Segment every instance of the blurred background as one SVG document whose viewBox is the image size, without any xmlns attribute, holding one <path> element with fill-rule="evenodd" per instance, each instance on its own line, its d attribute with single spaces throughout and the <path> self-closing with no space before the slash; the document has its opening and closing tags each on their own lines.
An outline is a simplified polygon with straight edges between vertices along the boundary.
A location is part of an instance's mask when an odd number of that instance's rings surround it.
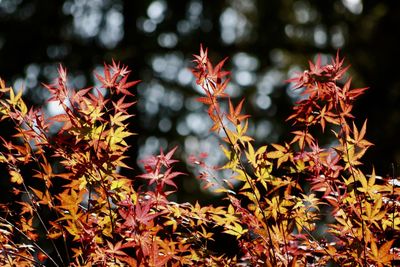
<svg viewBox="0 0 400 267">
<path fill-rule="evenodd" d="M 400 1 L 331 0 L 319 1 L 297 0 L 229 0 L 221 1 L 181 0 L 177 1 L 155 0 L 130 1 L 114 0 L 66 0 L 50 1 L 28 0 L 0 0 L 0 77 L 16 88 L 24 87 L 25 99 L 32 105 L 43 105 L 50 116 L 61 112 L 55 104 L 44 104 L 48 94 L 41 84 L 53 82 L 59 62 L 67 67 L 72 88 L 80 88 L 95 85 L 93 70 L 102 72 L 103 62 L 120 61 L 132 69 L 131 79 L 139 79 L 143 81 L 136 87 L 138 103 L 131 111 L 137 114 L 131 122 L 132 131 L 141 134 L 128 140 L 132 146 L 127 164 L 136 168 L 129 176 L 139 174 L 138 160 L 146 156 L 179 145 L 177 155 L 181 161 L 180 168 L 194 174 L 179 181 L 181 190 L 177 197 L 179 201 L 194 201 L 198 199 L 212 199 L 211 195 L 203 191 L 194 177 L 196 171 L 186 164 L 188 156 L 204 152 L 209 153 L 208 164 L 219 164 L 222 156 L 216 152 L 219 142 L 218 138 L 209 132 L 210 123 L 203 107 L 194 100 L 201 94 L 189 70 L 193 54 L 198 53 L 200 43 L 209 48 L 209 55 L 214 63 L 229 56 L 226 68 L 232 71 L 232 81 L 228 89 L 235 101 L 246 98 L 246 113 L 252 114 L 250 131 L 259 145 L 290 139 L 290 125 L 285 122 L 298 95 L 283 81 L 307 67 L 307 61 L 320 53 L 325 62 L 340 49 L 340 53 L 346 57 L 346 63 L 352 65 L 353 87 L 371 87 L 357 104 L 353 113 L 358 119 L 359 126 L 368 118 L 368 138 L 374 145 L 365 156 L 365 166 L 370 169 L 374 166 L 380 175 L 391 173 L 391 163 L 400 163 L 400 50 Z M 5 125 L 0 125 L 0 135 L 6 137 L 10 132 Z"/>
</svg>

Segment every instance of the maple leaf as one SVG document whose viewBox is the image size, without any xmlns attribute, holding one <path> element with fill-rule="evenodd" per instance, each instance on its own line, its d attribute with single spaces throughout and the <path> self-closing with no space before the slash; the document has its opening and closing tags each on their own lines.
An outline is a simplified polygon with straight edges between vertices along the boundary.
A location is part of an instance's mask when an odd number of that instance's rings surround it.
<svg viewBox="0 0 400 267">
<path fill-rule="evenodd" d="M 143 174 L 136 176 L 139 178 L 148 179 L 149 181 L 148 185 L 149 184 L 150 185 L 154 183 L 158 183 L 158 181 L 162 179 L 164 176 L 161 172 L 160 174 L 160 170 L 158 168 L 148 173 Z"/>
<path fill-rule="evenodd" d="M 48 190 L 45 190 L 45 192 L 43 192 L 39 190 L 35 189 L 31 187 L 30 188 L 34 194 L 37 198 L 37 202 L 36 203 L 45 205 L 51 207 L 53 206 L 52 201 L 53 198 L 51 196 Z"/>
<path fill-rule="evenodd" d="M 234 108 L 232 103 L 230 99 L 229 100 L 229 114 L 225 117 L 234 124 L 237 125 L 241 123 L 241 121 L 242 121 L 247 118 L 250 117 L 249 115 L 241 114 L 241 110 L 245 99 L 242 99 L 238 105 Z"/>
<path fill-rule="evenodd" d="M 242 225 L 238 223 L 234 223 L 233 225 L 224 226 L 228 229 L 223 231 L 223 232 L 234 236 L 238 239 L 244 234 L 249 231 L 247 230 L 249 229 L 243 229 Z"/>
<path fill-rule="evenodd" d="M 332 123 L 333 124 L 338 125 L 340 124 L 340 120 L 335 113 L 328 111 L 326 106 L 324 106 L 320 111 L 318 117 L 317 115 L 317 119 L 319 119 L 322 130 L 324 132 L 326 124 L 326 122 Z"/>
<path fill-rule="evenodd" d="M 109 241 L 107 239 L 107 247 L 108 247 L 105 251 L 105 252 L 114 256 L 129 256 L 126 253 L 121 250 L 123 248 L 122 243 L 122 241 L 117 242 L 115 245 Z"/>
<path fill-rule="evenodd" d="M 88 95 L 89 91 L 92 90 L 92 87 L 90 87 L 88 88 L 82 89 L 77 91 L 75 90 L 71 90 L 71 99 L 70 97 L 71 102 L 80 103 L 85 101 L 85 100 L 87 101 L 86 95 Z M 92 98 L 93 101 L 97 101 L 97 98 Z M 102 98 L 100 97 L 99 97 L 100 99 Z M 95 104 L 94 106 L 96 106 Z"/>
<path fill-rule="evenodd" d="M 11 182 L 14 183 L 18 184 L 22 184 L 24 180 L 22 176 L 19 171 L 14 170 L 10 170 L 9 173 L 11 177 Z"/>
<path fill-rule="evenodd" d="M 228 97 L 228 95 L 229 94 L 225 93 L 225 90 L 230 81 L 230 77 L 222 81 L 224 82 L 220 82 L 220 77 L 218 76 L 222 76 L 223 77 L 229 74 L 228 71 L 227 73 L 219 74 L 218 73 L 216 80 L 218 81 L 214 84 L 212 84 L 213 92 L 213 96 L 217 98 L 218 97 Z"/>
<path fill-rule="evenodd" d="M 151 245 L 150 258 L 150 266 L 166 266 L 167 264 L 167 263 L 171 257 L 170 255 L 162 253 L 159 249 L 158 243 L 160 243 L 160 241 L 156 240 L 154 240 Z"/>
<path fill-rule="evenodd" d="M 33 175 L 33 177 L 41 179 L 43 179 L 45 183 L 48 188 L 52 186 L 51 178 L 52 179 L 54 177 L 51 165 L 48 163 L 46 158 L 44 158 L 44 163 L 40 163 L 41 169 L 41 171 L 39 171 L 35 170 L 36 174 Z"/>
<path fill-rule="evenodd" d="M 164 166 L 168 168 L 170 168 L 171 164 L 172 164 L 179 161 L 177 160 L 172 159 L 173 154 L 174 154 L 178 147 L 176 145 L 174 148 L 169 151 L 165 156 L 164 153 L 162 149 L 160 149 L 160 155 L 158 156 L 157 157 L 160 163 Z"/>
<path fill-rule="evenodd" d="M 193 61 L 198 65 L 191 70 L 196 78 L 197 84 L 201 85 L 203 89 L 210 99 L 213 97 L 215 98 L 220 97 L 225 97 L 228 95 L 224 92 L 229 82 L 229 79 L 225 79 L 223 78 L 229 74 L 229 72 L 221 70 L 227 58 L 222 60 L 214 67 L 207 57 L 207 48 L 204 52 L 202 45 L 200 47 L 200 55 L 194 55 L 195 59 Z M 212 103 L 216 103 L 213 100 Z"/>
<path fill-rule="evenodd" d="M 192 61 L 198 64 L 197 67 L 197 68 L 201 68 L 206 65 L 206 64 L 208 61 L 208 49 L 207 47 L 204 51 L 202 44 L 200 44 L 200 55 L 192 55 L 196 58 Z"/>
<path fill-rule="evenodd" d="M 357 127 L 355 125 L 353 121 L 353 130 L 354 138 L 349 140 L 352 142 L 356 145 L 361 148 L 367 148 L 373 144 L 368 141 L 364 139 L 365 133 L 366 135 L 366 129 L 367 121 L 366 119 L 362 127 L 361 131 L 358 131 Z"/>
<path fill-rule="evenodd" d="M 120 126 L 115 129 L 113 127 L 111 130 L 111 134 L 107 137 L 109 138 L 109 142 L 108 143 L 111 150 L 116 150 L 120 149 L 120 148 L 119 144 L 124 146 L 128 146 L 125 140 L 124 141 L 125 138 L 133 135 L 134 134 L 126 130 L 126 128 L 123 124 L 123 126 Z"/>
<path fill-rule="evenodd" d="M 226 214 L 224 214 L 224 219 L 225 223 L 223 224 L 227 225 L 234 224 L 234 223 L 238 223 L 241 221 L 238 218 L 233 206 L 229 204 L 228 209 Z"/>
<path fill-rule="evenodd" d="M 376 242 L 372 238 L 371 243 L 371 250 L 369 253 L 369 255 L 373 261 L 377 264 L 378 267 L 388 266 L 392 263 L 393 264 L 392 260 L 394 259 L 394 256 L 390 251 L 395 240 L 391 240 L 386 242 L 378 249 Z"/>
<path fill-rule="evenodd" d="M 212 107 L 211 105 L 208 111 L 208 114 L 213 123 L 212 127 L 210 128 L 210 132 L 215 132 L 219 133 L 219 132 L 223 126 L 221 122 L 221 118 L 219 114 L 219 111 L 217 111 L 220 108 L 216 105 L 213 105 Z M 216 112 L 214 113 L 215 110 Z"/>
<path fill-rule="evenodd" d="M 177 146 L 172 149 L 166 154 L 164 156 L 164 152 L 161 147 L 160 150 L 160 154 L 156 156 L 151 156 L 140 161 L 145 165 L 145 168 L 151 172 L 153 169 L 158 168 L 162 166 L 169 168 L 171 167 L 171 164 L 178 162 L 178 160 L 172 159 L 173 154 L 174 154 L 178 147 Z M 160 165 L 159 167 L 157 166 Z"/>
<path fill-rule="evenodd" d="M 65 86 L 66 86 L 67 82 L 67 70 L 68 69 L 64 68 L 60 63 L 58 69 L 59 78 L 58 78 L 60 85 Z"/>
<path fill-rule="evenodd" d="M 312 61 L 309 61 L 309 70 L 304 71 L 303 73 L 299 73 L 294 77 L 286 81 L 286 82 L 291 83 L 295 83 L 294 88 L 294 89 L 298 89 L 309 85 L 314 83 L 316 78 L 320 77 L 323 70 L 321 67 L 321 57 L 319 54 L 317 58 L 315 65 Z"/>
<path fill-rule="evenodd" d="M 66 99 L 68 99 L 69 95 L 69 91 L 67 85 L 67 71 L 60 63 L 58 70 L 59 77 L 58 77 L 56 82 L 55 83 L 51 85 L 43 84 L 42 85 L 49 90 L 51 97 L 47 100 L 49 101 L 59 101 L 59 103 L 64 107 L 62 108 L 66 108 L 65 103 Z"/>
<path fill-rule="evenodd" d="M 170 167 L 164 174 L 163 178 L 161 179 L 161 183 L 160 183 L 162 187 L 167 184 L 172 186 L 176 188 L 177 188 L 177 186 L 173 180 L 171 180 L 179 175 L 184 175 L 184 173 L 180 172 L 172 172 L 172 170 Z"/>
<path fill-rule="evenodd" d="M 108 65 L 104 63 L 104 77 L 97 73 L 95 73 L 96 78 L 101 82 L 103 88 L 109 89 L 115 87 L 116 85 L 116 80 L 117 80 L 119 75 L 118 72 L 111 75 L 110 69 Z"/>
<path fill-rule="evenodd" d="M 115 62 L 114 58 L 113 60 L 112 58 L 112 65 L 110 65 L 111 70 L 115 73 L 119 73 L 117 74 L 123 77 L 130 73 L 130 71 L 127 66 L 122 65 L 120 62 Z"/>
<path fill-rule="evenodd" d="M 110 118 L 111 126 L 115 125 L 120 126 L 126 126 L 126 124 L 121 123 L 123 122 L 129 118 L 133 116 L 134 115 L 128 114 L 125 115 L 121 112 L 119 112 L 114 115 L 110 115 Z"/>
<path fill-rule="evenodd" d="M 57 221 L 66 220 L 68 221 L 71 220 L 74 222 L 78 220 L 83 214 L 79 211 L 80 207 L 76 203 L 81 203 L 84 197 L 85 190 L 81 190 L 77 191 L 76 189 L 67 189 L 62 192 L 62 193 L 57 195 L 56 198 L 62 203 L 56 208 L 61 209 L 66 211 L 68 212 L 61 212 L 62 216 Z"/>
<path fill-rule="evenodd" d="M 201 103 L 208 105 L 213 105 L 216 101 L 214 97 L 212 95 L 211 97 L 207 96 L 208 97 L 198 97 L 196 100 Z"/>
<path fill-rule="evenodd" d="M 383 219 L 386 214 L 386 210 L 382 210 L 382 197 L 379 195 L 375 195 L 373 199 L 374 199 L 374 202 L 373 207 L 369 202 L 365 202 L 365 214 L 362 215 L 362 218 L 366 221 L 373 223 L 378 229 L 381 229 L 380 224 L 381 220 Z"/>
<path fill-rule="evenodd" d="M 23 91 L 22 89 L 18 91 L 18 92 L 16 95 L 13 88 L 10 88 L 9 90 L 10 96 L 9 94 L 9 99 L 5 100 L 11 105 L 14 106 L 18 105 L 19 101 L 21 101 L 21 99 Z"/>
<path fill-rule="evenodd" d="M 213 239 L 214 233 L 210 232 L 208 232 L 206 228 L 202 225 L 201 226 L 201 231 L 198 231 L 197 234 L 198 234 L 203 238 L 208 241 L 215 241 L 214 237 Z"/>
<path fill-rule="evenodd" d="M 343 67 L 344 59 L 345 58 L 340 59 L 339 53 L 339 49 L 338 48 L 335 59 L 333 57 L 332 60 L 333 72 L 334 74 L 332 79 L 335 81 L 338 80 L 340 80 L 349 68 L 350 66 Z"/>
<path fill-rule="evenodd" d="M 177 188 L 176 184 L 174 183 L 172 179 L 179 175 L 183 175 L 183 173 L 181 172 L 172 172 L 172 168 L 168 168 L 164 173 L 159 173 L 159 169 L 154 170 L 154 172 L 147 173 L 145 174 L 139 175 L 136 177 L 147 179 L 149 179 L 149 185 L 153 184 L 155 182 L 163 187 L 167 184 Z"/>
<path fill-rule="evenodd" d="M 314 193 L 307 195 L 301 193 L 302 199 L 303 202 L 308 210 L 317 209 L 318 211 L 320 210 L 318 205 L 323 204 L 323 202 L 321 202 L 319 198 L 318 199 Z"/>
<path fill-rule="evenodd" d="M 375 184 L 376 179 L 375 170 L 373 169 L 372 173 L 369 178 L 368 181 L 365 175 L 360 171 L 355 171 L 356 176 L 356 180 L 357 180 L 361 183 L 361 187 L 357 187 L 357 190 L 366 194 L 373 198 L 376 202 L 376 194 L 380 194 L 379 193 L 382 186 Z"/>
<path fill-rule="evenodd" d="M 70 116 L 66 114 L 60 114 L 53 116 L 48 119 L 56 122 L 69 122 L 70 120 Z"/>
<path fill-rule="evenodd" d="M 20 215 L 22 215 L 26 213 L 32 216 L 34 212 L 34 209 L 30 203 L 26 202 L 22 202 L 16 201 L 16 203 L 20 204 L 22 207 L 22 211 L 21 209 Z"/>
<path fill-rule="evenodd" d="M 235 152 L 235 151 L 228 149 L 222 145 L 220 145 L 222 151 L 226 157 L 229 161 L 221 168 L 224 169 L 230 169 L 234 171 L 237 171 L 237 166 L 239 166 L 239 160 L 237 155 Z"/>
<path fill-rule="evenodd" d="M 340 156 L 336 153 L 330 152 L 323 162 L 322 163 L 326 168 L 327 170 L 326 175 L 333 178 L 337 178 L 338 177 L 340 172 L 343 168 L 342 166 L 338 165 L 339 159 L 340 161 Z"/>
<path fill-rule="evenodd" d="M 121 112 L 124 114 L 128 114 L 128 113 L 127 109 L 131 106 L 137 103 L 135 102 L 137 101 L 131 102 L 125 102 L 125 95 L 124 95 L 120 98 L 119 98 L 117 102 L 112 102 L 113 106 L 114 106 L 115 110 L 116 113 Z"/>
<path fill-rule="evenodd" d="M 228 129 L 224 129 L 227 135 L 227 137 L 222 139 L 231 144 L 235 149 L 240 149 L 238 145 L 241 144 L 245 148 L 247 143 L 253 140 L 252 138 L 246 135 L 246 134 L 248 127 L 248 121 L 246 120 L 243 127 L 241 124 L 236 125 L 236 132 L 232 131 Z"/>
<path fill-rule="evenodd" d="M 364 92 L 368 89 L 370 88 L 367 87 L 363 87 L 365 88 L 355 88 L 348 91 L 346 95 L 348 99 L 353 101 L 361 95 L 365 93 Z"/>
<path fill-rule="evenodd" d="M 295 135 L 290 144 L 296 143 L 297 142 L 299 146 L 300 149 L 303 150 L 306 144 L 310 145 L 314 142 L 314 138 L 309 132 L 303 131 L 294 131 L 291 133 Z"/>
<path fill-rule="evenodd" d="M 272 145 L 276 150 L 269 152 L 266 154 L 267 158 L 274 159 L 278 159 L 278 167 L 284 162 L 288 161 L 289 160 L 293 160 L 293 154 L 290 150 L 290 149 L 289 145 L 285 143 L 285 146 L 284 146 L 277 144 L 272 144 Z"/>
<path fill-rule="evenodd" d="M 135 210 L 133 205 L 130 200 L 131 199 L 129 199 L 122 201 L 117 204 L 121 207 L 119 209 L 118 207 L 118 212 L 123 219 L 124 219 L 123 226 L 129 228 L 135 228 L 137 225 L 135 218 Z"/>
<path fill-rule="evenodd" d="M 126 89 L 128 89 L 134 86 L 140 82 L 142 81 L 138 80 L 126 83 L 129 76 L 129 74 L 128 74 L 122 78 L 117 84 L 115 88 L 116 88 L 116 92 L 117 94 L 121 94 L 133 96 L 133 94 Z"/>
<path fill-rule="evenodd" d="M 134 212 L 135 221 L 141 224 L 148 225 L 149 225 L 152 220 L 161 214 L 160 212 L 156 212 L 150 213 L 151 209 L 151 203 L 147 202 L 143 203 L 140 203 L 138 200 L 135 206 L 135 214 Z"/>
<path fill-rule="evenodd" d="M 265 199 L 266 203 L 270 206 L 266 209 L 267 214 L 271 215 L 276 221 L 277 218 L 279 213 L 280 214 L 285 214 L 287 210 L 286 206 L 290 206 L 291 202 L 285 199 L 282 200 L 281 201 L 279 196 L 275 196 L 270 200 L 266 198 Z"/>
</svg>

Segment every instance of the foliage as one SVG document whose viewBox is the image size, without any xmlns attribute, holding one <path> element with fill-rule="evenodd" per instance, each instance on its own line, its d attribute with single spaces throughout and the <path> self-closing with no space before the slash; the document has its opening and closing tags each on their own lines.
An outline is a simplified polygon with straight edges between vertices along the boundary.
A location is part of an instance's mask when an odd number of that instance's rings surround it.
<svg viewBox="0 0 400 267">
<path fill-rule="evenodd" d="M 207 166 L 204 154 L 190 159 L 200 170 L 199 177 L 204 186 L 224 195 L 226 205 L 206 206 L 171 201 L 170 195 L 177 191 L 176 177 L 186 178 L 184 174 L 174 169 L 177 162 L 173 157 L 176 147 L 167 152 L 162 151 L 143 160 L 144 172 L 134 177 L 124 177 L 119 168 L 130 168 L 124 163 L 128 146 L 126 139 L 133 134 L 127 130 L 128 120 L 132 116 L 127 109 L 134 104 L 132 88 L 139 81 L 129 81 L 130 70 L 117 62 L 104 66 L 104 74 L 95 74 L 102 88 L 69 89 L 66 69 L 60 66 L 58 70 L 59 76 L 54 84 L 45 86 L 51 94 L 49 101 L 54 101 L 62 107 L 64 113 L 47 118 L 41 110 L 27 107 L 22 97 L 22 91 L 18 92 L 1 81 L 0 119 L 12 121 L 16 131 L 12 140 L 1 139 L 3 144 L 0 161 L 7 166 L 11 187 L 17 201 L 13 203 L 2 203 L 0 222 L 0 261 L 3 266 L 187 266 L 237 266 L 241 265 L 262 266 L 323 266 L 330 263 L 340 266 L 393 266 L 400 262 L 400 218 L 399 209 L 400 193 L 395 177 L 380 177 L 373 172 L 369 175 L 362 170 L 362 157 L 372 144 L 365 139 L 367 121 L 360 128 L 351 113 L 354 102 L 367 88 L 353 89 L 349 78 L 345 79 L 347 69 L 338 54 L 331 64 L 322 65 L 320 58 L 304 72 L 291 79 L 295 90 L 302 90 L 302 95 L 288 120 L 293 123 L 293 139 L 283 144 L 270 144 L 255 148 L 252 137 L 247 134 L 250 115 L 243 113 L 244 99 L 235 105 L 226 91 L 229 80 L 229 72 L 223 70 L 225 59 L 215 66 L 209 61 L 207 49 L 200 48 L 200 55 L 195 55 L 193 73 L 205 95 L 197 100 L 206 105 L 212 124 L 211 131 L 221 136 L 221 148 L 227 159 L 222 167 Z M 239 249 L 235 255 L 217 252 L 212 245 L 220 235 L 235 237 Z M 319 145 L 316 135 L 320 127 L 324 134 L 329 129 L 336 142 Z M 55 135 L 50 134 L 55 127 L 59 129 Z M 43 246 L 46 240 L 50 240 L 51 246 Z"/>
</svg>

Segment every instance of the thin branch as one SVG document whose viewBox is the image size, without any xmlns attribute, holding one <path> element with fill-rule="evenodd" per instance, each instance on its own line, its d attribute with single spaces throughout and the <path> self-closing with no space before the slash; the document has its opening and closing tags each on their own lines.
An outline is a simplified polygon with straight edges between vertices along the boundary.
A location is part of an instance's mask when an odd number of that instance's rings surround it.
<svg viewBox="0 0 400 267">
<path fill-rule="evenodd" d="M 275 248 L 273 242 L 272 237 L 271 230 L 268 224 L 267 218 L 263 209 L 262 208 L 260 200 L 257 195 L 257 192 L 259 195 L 259 192 L 248 175 L 238 153 L 235 148 L 234 144 L 229 135 L 226 128 L 225 124 L 223 123 L 222 116 L 219 111 L 217 107 L 217 103 L 215 103 L 214 98 L 210 97 L 213 106 L 215 110 L 221 127 L 226 135 L 233 152 L 238 159 L 240 169 L 242 170 L 245 176 L 245 178 L 247 182 L 250 186 L 257 203 L 257 205 L 260 210 L 263 217 L 265 221 L 265 225 L 269 239 L 270 245 L 272 252 L 272 256 L 273 262 L 275 265 L 277 264 Z M 203 89 L 207 90 L 212 96 L 212 94 L 209 88 L 209 84 L 207 83 L 205 88 Z M 267 251 L 270 253 L 270 250 Z"/>
</svg>

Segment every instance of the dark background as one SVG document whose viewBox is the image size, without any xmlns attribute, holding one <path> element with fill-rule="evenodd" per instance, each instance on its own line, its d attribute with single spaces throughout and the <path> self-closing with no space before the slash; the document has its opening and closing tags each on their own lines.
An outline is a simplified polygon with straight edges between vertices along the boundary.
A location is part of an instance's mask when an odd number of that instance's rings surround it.
<svg viewBox="0 0 400 267">
<path fill-rule="evenodd" d="M 137 87 L 138 106 L 131 111 L 137 113 L 130 126 L 139 136 L 131 138 L 131 159 L 127 164 L 135 167 L 132 177 L 141 171 L 136 165 L 138 159 L 159 151 L 159 146 L 167 150 L 179 144 L 178 156 L 182 161 L 181 167 L 193 172 L 184 163 L 190 154 L 209 152 L 209 164 L 216 164 L 221 161 L 220 154 L 215 152 L 219 140 L 208 131 L 210 124 L 203 107 L 194 101 L 199 92 L 189 71 L 193 54 L 198 52 L 200 43 L 209 48 L 210 58 L 215 62 L 229 56 L 227 68 L 232 71 L 232 83 L 229 90 L 236 101 L 246 96 L 246 112 L 252 114 L 251 132 L 259 144 L 288 140 L 290 130 L 285 121 L 297 96 L 283 81 L 307 66 L 307 59 L 313 59 L 319 53 L 325 61 L 338 50 L 352 66 L 350 72 L 353 77 L 353 87 L 371 87 L 357 104 L 353 113 L 358 119 L 359 127 L 368 118 L 368 138 L 375 144 L 364 157 L 365 167 L 371 169 L 374 165 L 380 175 L 391 173 L 391 165 L 400 163 L 400 82 L 399 67 L 400 1 L 371 1 L 353 0 L 331 1 L 281 0 L 173 1 L 63 0 L 53 1 L 27 0 L 0 0 L 0 75 L 10 86 L 25 88 L 25 98 L 32 105 L 42 105 L 48 96 L 40 82 L 51 83 L 56 76 L 56 66 L 61 63 L 68 68 L 72 87 L 80 88 L 93 85 L 93 70 L 101 71 L 103 62 L 119 61 L 133 69 L 132 78 L 144 81 Z M 192 201 L 206 197 L 195 180 L 189 176 L 180 181 L 180 201 Z M 6 124 L 1 124 L 0 134 L 6 138 L 10 133 Z M 44 105 L 45 110 L 51 115 L 57 112 L 57 106 Z M 8 179 L 3 171 L 1 180 Z"/>
</svg>

